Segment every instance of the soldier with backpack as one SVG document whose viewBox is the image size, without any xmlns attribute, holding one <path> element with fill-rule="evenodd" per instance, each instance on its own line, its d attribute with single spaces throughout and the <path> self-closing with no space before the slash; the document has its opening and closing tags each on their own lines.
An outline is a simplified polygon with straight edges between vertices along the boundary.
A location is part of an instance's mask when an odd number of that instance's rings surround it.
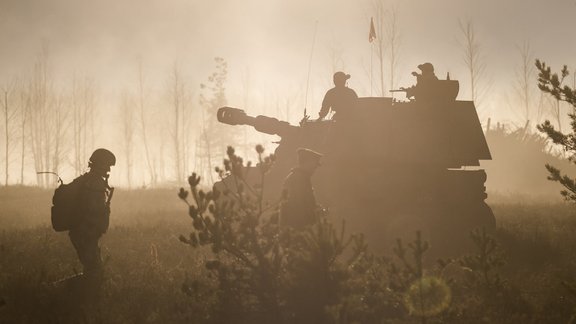
<svg viewBox="0 0 576 324">
<path fill-rule="evenodd" d="M 89 171 L 74 180 L 72 184 L 77 183 L 77 192 L 75 196 L 75 202 L 73 210 L 72 220 L 68 227 L 70 239 L 78 255 L 79 259 L 83 266 L 83 273 L 86 280 L 92 283 L 97 283 L 102 279 L 103 267 L 100 254 L 99 239 L 107 230 L 109 225 L 110 206 L 113 190 L 108 184 L 108 179 L 111 166 L 115 165 L 116 159 L 113 153 L 106 149 L 101 148 L 94 151 L 89 160 Z"/>
</svg>

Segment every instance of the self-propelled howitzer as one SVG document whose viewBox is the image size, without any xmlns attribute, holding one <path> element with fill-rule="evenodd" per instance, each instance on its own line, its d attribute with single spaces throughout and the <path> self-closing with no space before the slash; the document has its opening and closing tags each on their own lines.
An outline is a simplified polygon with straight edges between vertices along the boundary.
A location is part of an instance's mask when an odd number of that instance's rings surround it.
<svg viewBox="0 0 576 324">
<path fill-rule="evenodd" d="M 333 220 L 345 219 L 348 230 L 365 233 L 371 247 L 376 249 L 389 248 L 398 237 L 414 238 L 414 231 L 420 231 L 438 253 L 460 247 L 474 228 L 485 227 L 489 230 L 496 226 L 492 211 L 485 202 L 485 171 L 478 168 L 481 160 L 490 160 L 491 156 L 473 102 L 455 100 L 458 90 L 458 81 L 440 80 L 434 84 L 436 91 L 425 89 L 413 101 L 399 102 L 387 97 L 358 98 L 355 107 L 344 113 L 340 111 L 338 120 L 304 121 L 298 126 L 266 116 L 249 117 L 242 109 L 222 107 L 218 113 L 218 121 L 232 125 L 250 125 L 261 132 L 282 137 L 275 152 L 276 161 L 265 179 L 265 200 L 274 203 L 280 197 L 283 180 L 296 163 L 296 150 L 301 147 L 315 150 L 323 154 L 322 165 L 314 175 L 313 182 L 318 202 L 328 209 Z"/>
</svg>

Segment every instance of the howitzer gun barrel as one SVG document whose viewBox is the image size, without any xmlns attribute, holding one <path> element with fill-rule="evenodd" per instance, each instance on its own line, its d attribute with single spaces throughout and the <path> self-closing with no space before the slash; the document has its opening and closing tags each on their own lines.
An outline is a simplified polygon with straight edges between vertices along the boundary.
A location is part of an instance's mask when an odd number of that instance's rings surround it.
<svg viewBox="0 0 576 324">
<path fill-rule="evenodd" d="M 234 125 L 249 125 L 255 128 L 257 131 L 268 134 L 273 135 L 285 136 L 297 131 L 298 127 L 292 125 L 285 121 L 281 121 L 275 118 L 260 115 L 255 117 L 247 115 L 244 110 L 230 107 L 223 107 L 218 109 L 217 116 L 218 121 L 225 124 Z"/>
</svg>

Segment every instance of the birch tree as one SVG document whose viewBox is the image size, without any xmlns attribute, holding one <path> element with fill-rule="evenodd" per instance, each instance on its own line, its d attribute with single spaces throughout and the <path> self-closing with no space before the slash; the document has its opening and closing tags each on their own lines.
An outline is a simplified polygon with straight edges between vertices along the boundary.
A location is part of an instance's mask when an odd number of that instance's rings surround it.
<svg viewBox="0 0 576 324">
<path fill-rule="evenodd" d="M 382 1 L 375 1 L 374 4 L 375 24 L 376 36 L 375 42 L 376 44 L 376 52 L 379 65 L 379 70 L 378 72 L 380 84 L 380 95 L 384 96 L 386 92 L 385 83 L 385 74 L 384 70 L 385 62 L 385 47 L 384 30 L 385 22 L 384 24 L 385 15 L 385 11 L 384 6 Z"/>
<path fill-rule="evenodd" d="M 393 90 L 396 86 L 396 73 L 398 66 L 399 56 L 401 41 L 401 34 L 398 25 L 398 14 L 395 8 L 386 9 L 382 0 L 373 2 L 373 9 L 375 16 L 374 20 L 375 24 L 376 37 L 375 41 L 376 45 L 376 53 L 378 61 L 379 70 L 378 72 L 379 76 L 381 96 L 386 96 L 386 90 L 385 81 L 386 77 L 385 68 L 387 65 L 389 76 L 389 88 Z"/>
<path fill-rule="evenodd" d="M 190 122 L 190 110 L 189 103 L 190 97 L 189 93 L 186 89 L 186 85 L 177 64 L 174 64 L 169 77 L 167 90 L 168 98 L 171 108 L 170 135 L 172 143 L 172 148 L 174 161 L 175 181 L 184 181 L 187 170 L 186 166 L 188 157 L 189 136 Z"/>
<path fill-rule="evenodd" d="M 478 38 L 474 24 L 469 20 L 465 21 L 459 20 L 460 44 L 463 56 L 463 60 L 468 72 L 470 85 L 470 94 L 471 100 L 475 103 L 478 108 L 481 106 L 484 96 L 487 90 L 487 84 L 483 83 L 486 77 L 486 65 L 481 45 Z"/>
<path fill-rule="evenodd" d="M 14 128 L 13 124 L 17 115 L 17 109 L 14 101 L 15 83 L 11 82 L 6 85 L 3 90 L 2 106 L 2 110 L 4 122 L 4 141 L 5 164 L 4 166 L 5 176 L 4 183 L 6 187 L 9 184 L 10 154 L 13 149 L 14 136 Z"/>
<path fill-rule="evenodd" d="M 88 157 L 89 151 L 94 148 L 94 125 L 96 105 L 96 98 L 94 81 L 87 77 L 79 81 L 74 75 L 72 85 L 71 94 L 73 140 L 74 148 L 73 152 L 75 173 L 78 176 L 84 171 L 86 162 Z"/>
<path fill-rule="evenodd" d="M 27 88 L 27 96 L 30 103 L 30 139 L 33 159 L 36 172 L 38 185 L 45 187 L 50 183 L 54 183 L 52 175 L 38 173 L 48 171 L 58 173 L 67 148 L 65 138 L 67 134 L 68 124 L 68 110 L 62 93 L 58 94 L 54 86 L 52 76 L 49 71 L 48 66 L 48 58 L 47 51 L 43 49 L 34 66 L 33 73 Z"/>
<path fill-rule="evenodd" d="M 197 158 L 200 162 L 200 168 L 203 172 L 204 177 L 213 180 L 213 171 L 215 166 L 214 161 L 218 161 L 222 158 L 227 146 L 233 144 L 238 137 L 238 128 L 234 128 L 227 125 L 222 125 L 217 122 L 216 117 L 217 109 L 227 104 L 225 83 L 227 79 L 228 69 L 227 62 L 221 57 L 214 58 L 215 66 L 215 70 L 208 78 L 206 82 L 200 85 L 201 92 L 200 93 L 199 102 L 202 109 L 202 125 L 201 134 L 198 143 Z"/>
<path fill-rule="evenodd" d="M 137 102 L 139 115 L 140 129 L 140 133 L 142 138 L 144 149 L 146 165 L 147 166 L 151 184 L 154 185 L 157 183 L 157 174 L 153 163 L 151 159 L 150 146 L 148 130 L 148 124 L 147 117 L 148 119 L 147 106 L 145 103 L 146 99 L 145 90 L 145 83 L 142 64 L 140 61 L 138 68 L 137 98 Z"/>
<path fill-rule="evenodd" d="M 390 85 L 390 89 L 395 89 L 396 87 L 398 63 L 399 63 L 399 56 L 401 44 L 401 36 L 400 29 L 398 25 L 398 16 L 397 11 L 394 7 L 388 11 L 388 14 L 386 20 L 386 31 L 385 35 L 386 45 L 388 53 L 388 59 L 389 75 L 390 79 L 389 83 Z"/>
<path fill-rule="evenodd" d="M 19 102 L 19 111 L 20 123 L 19 127 L 20 139 L 20 185 L 24 185 L 24 172 L 25 162 L 27 150 L 27 144 L 29 139 L 28 134 L 28 123 L 30 112 L 31 98 L 28 92 L 28 88 L 22 83 L 20 83 L 18 88 Z"/>
<path fill-rule="evenodd" d="M 123 148 L 125 159 L 126 177 L 128 188 L 132 188 L 132 179 L 133 157 L 134 133 L 134 125 L 133 121 L 135 116 L 134 105 L 133 101 L 131 99 L 130 95 L 127 91 L 123 91 L 121 95 L 120 102 L 120 107 L 122 126 L 122 130 Z"/>
<path fill-rule="evenodd" d="M 51 112 L 52 98 L 53 92 L 52 83 L 47 66 L 47 53 L 43 50 L 35 63 L 32 76 L 29 82 L 28 89 L 28 94 L 30 102 L 30 136 L 32 155 L 37 176 L 37 184 L 41 186 L 46 186 L 48 182 L 48 175 L 37 173 L 46 171 L 57 172 L 51 168 L 49 154 L 47 150 L 50 144 L 50 138 L 46 136 L 50 125 L 45 122 L 52 118 Z"/>
<path fill-rule="evenodd" d="M 528 123 L 531 119 L 532 101 L 532 96 L 535 73 L 533 62 L 534 62 L 534 56 L 528 41 L 524 41 L 521 45 L 517 45 L 519 57 L 518 65 L 515 71 L 516 80 L 514 86 L 515 91 L 519 99 L 521 106 L 523 115 L 524 123 Z"/>
</svg>

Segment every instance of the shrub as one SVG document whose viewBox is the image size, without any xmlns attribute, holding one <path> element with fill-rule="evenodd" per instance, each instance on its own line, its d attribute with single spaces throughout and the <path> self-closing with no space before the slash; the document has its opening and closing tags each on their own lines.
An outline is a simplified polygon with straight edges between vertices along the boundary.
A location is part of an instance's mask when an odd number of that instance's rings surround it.
<svg viewBox="0 0 576 324">
<path fill-rule="evenodd" d="M 303 231 L 279 227 L 277 208 L 272 210 L 263 208 L 262 203 L 263 186 L 251 188 L 244 179 L 251 166 L 245 166 L 243 160 L 235 154 L 234 149 L 228 148 L 224 169 L 216 168 L 222 178 L 231 177 L 235 191 L 226 189 L 223 193 L 216 190 L 206 192 L 198 188 L 201 179 L 195 174 L 189 177 L 190 191 L 181 188 L 178 195 L 188 206 L 194 229 L 188 237 L 180 236 L 181 241 L 195 248 L 210 246 L 215 258 L 205 262 L 205 267 L 217 280 L 216 297 L 218 301 L 213 316 L 215 322 L 311 322 L 318 323 L 331 322 L 338 316 L 348 274 L 347 265 L 355 260 L 364 246 L 361 238 L 354 236 L 347 238 L 344 233 L 344 225 L 339 233 L 325 218 Z M 266 171 L 274 160 L 273 156 L 263 157 L 263 148 L 257 146 L 259 162 L 256 166 L 263 182 Z M 344 252 L 352 242 L 356 250 L 346 264 L 343 260 Z"/>
</svg>

